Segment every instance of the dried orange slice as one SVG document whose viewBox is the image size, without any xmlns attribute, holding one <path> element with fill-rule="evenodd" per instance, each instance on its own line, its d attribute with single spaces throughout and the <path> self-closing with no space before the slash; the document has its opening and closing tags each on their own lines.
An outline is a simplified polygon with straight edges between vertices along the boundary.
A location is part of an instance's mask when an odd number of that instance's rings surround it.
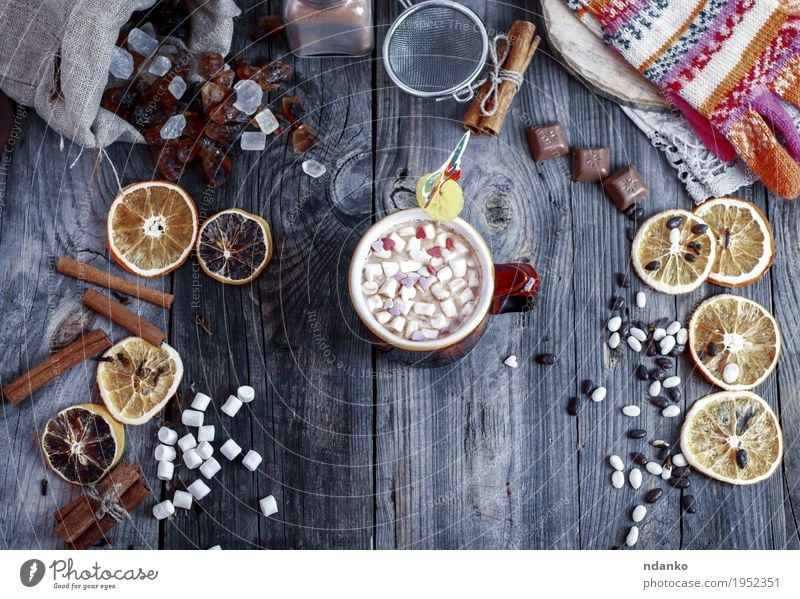
<svg viewBox="0 0 800 599">
<path fill-rule="evenodd" d="M 209 218 L 201 228 L 198 240 L 197 255 L 200 265 L 209 276 L 222 283 L 234 285 L 244 285 L 258 277 L 271 260 L 273 248 L 271 233 L 268 223 L 261 217 L 235 208 L 225 210 Z"/>
<path fill-rule="evenodd" d="M 733 295 L 725 294 L 708 298 L 696 308 L 689 322 L 689 347 L 691 356 L 701 373 L 712 383 L 726 390 L 749 390 L 762 383 L 776 367 L 781 349 L 781 336 L 776 320 L 767 310 L 755 301 Z"/>
<path fill-rule="evenodd" d="M 741 287 L 749 285 L 757 281 L 767 272 L 773 261 L 775 253 L 775 242 L 771 227 L 766 217 L 760 209 L 750 202 L 736 198 L 724 197 L 710 200 L 695 208 L 694 213 L 705 221 L 714 232 L 717 240 L 716 258 L 709 277 L 709 282 L 726 287 Z"/>
<path fill-rule="evenodd" d="M 783 434 L 776 414 L 762 398 L 751 391 L 713 393 L 696 401 L 688 412 L 681 431 L 681 449 L 689 464 L 698 471 L 712 478 L 735 485 L 747 485 L 757 483 L 770 477 L 780 465 L 783 454 Z"/>
<path fill-rule="evenodd" d="M 112 416 L 118 421 L 132 425 L 141 425 L 152 419 L 176 392 L 183 374 L 183 365 L 179 354 L 171 347 L 164 342 L 157 348 L 139 337 L 129 337 L 115 345 L 105 352 L 98 366 L 96 377 L 101 397 Z"/>
<path fill-rule="evenodd" d="M 107 472 L 116 465 L 123 453 L 125 438 L 123 426 L 112 418 L 111 414 L 103 406 L 92 404 L 81 404 L 63 410 L 47 422 L 41 440 L 42 449 L 48 466 L 62 478 L 68 482 L 84 486 L 94 484 L 104 477 Z"/>
<path fill-rule="evenodd" d="M 107 222 L 108 246 L 111 254 L 120 265 L 131 273 L 148 278 L 162 276 L 176 269 L 186 261 L 195 243 L 199 220 L 194 202 L 185 190 L 174 184 L 162 181 L 147 181 L 127 186 L 119 194 L 110 207 Z"/>
<path fill-rule="evenodd" d="M 698 217 L 687 211 L 675 209 L 662 212 L 652 217 L 641 226 L 632 243 L 631 258 L 633 266 L 640 278 L 650 287 L 661 292 L 674 295 L 688 293 L 696 289 L 707 280 L 716 257 L 716 241 L 713 233 L 708 225 Z"/>
</svg>

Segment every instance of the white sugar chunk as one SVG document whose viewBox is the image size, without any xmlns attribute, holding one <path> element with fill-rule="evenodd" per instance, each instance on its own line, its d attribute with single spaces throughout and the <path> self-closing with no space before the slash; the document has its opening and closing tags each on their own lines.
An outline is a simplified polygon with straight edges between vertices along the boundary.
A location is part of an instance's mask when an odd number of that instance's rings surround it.
<svg viewBox="0 0 800 599">
<path fill-rule="evenodd" d="M 200 472 L 205 478 L 210 479 L 214 477 L 222 468 L 218 461 L 215 458 L 211 457 L 204 462 L 200 467 Z"/>
<path fill-rule="evenodd" d="M 436 277 L 442 282 L 446 282 L 453 278 L 453 273 L 452 269 L 448 266 L 446 266 L 438 271 Z"/>
<path fill-rule="evenodd" d="M 186 488 L 197 501 L 201 500 L 208 495 L 211 491 L 210 487 L 201 479 L 197 479 L 191 484 Z"/>
<path fill-rule="evenodd" d="M 255 471 L 263 460 L 262 456 L 257 452 L 251 449 L 247 453 L 243 458 L 242 463 L 247 469 L 251 471 Z"/>
<path fill-rule="evenodd" d="M 244 386 L 240 386 L 237 390 L 237 395 L 238 399 L 244 403 L 249 403 L 253 401 L 255 397 L 255 391 L 253 387 L 246 385 Z"/>
<path fill-rule="evenodd" d="M 175 460 L 177 456 L 176 449 L 172 446 L 163 444 L 159 444 L 155 449 L 154 454 L 155 459 L 160 462 L 163 461 L 171 462 Z"/>
<path fill-rule="evenodd" d="M 157 475 L 158 479 L 164 481 L 172 481 L 174 474 L 174 462 L 163 461 L 158 463 Z"/>
<path fill-rule="evenodd" d="M 230 395 L 222 407 L 221 411 L 230 417 L 234 417 L 238 412 L 241 408 L 243 404 L 236 396 Z"/>
<path fill-rule="evenodd" d="M 176 99 L 180 99 L 184 94 L 187 88 L 187 85 L 184 79 L 181 76 L 177 75 L 173 77 L 168 86 L 168 90 Z"/>
<path fill-rule="evenodd" d="M 241 453 L 242 449 L 233 439 L 229 439 L 221 446 L 220 451 L 228 460 L 232 461 L 238 457 Z"/>
<path fill-rule="evenodd" d="M 171 500 L 166 500 L 162 502 L 157 504 L 153 508 L 152 512 L 154 517 L 158 520 L 162 520 L 174 515 L 175 511 L 175 507 Z"/>
<path fill-rule="evenodd" d="M 197 434 L 197 442 L 212 442 L 215 437 L 215 425 L 205 425 L 200 427 L 199 428 Z"/>
<path fill-rule="evenodd" d="M 198 468 L 202 464 L 203 460 L 199 454 L 196 449 L 191 449 L 183 453 L 183 460 L 188 469 L 192 470 Z"/>
<path fill-rule="evenodd" d="M 279 123 L 273 112 L 269 109 L 265 109 L 257 114 L 254 118 L 261 131 L 265 134 L 270 134 L 276 131 L 279 127 Z"/>
<path fill-rule="evenodd" d="M 196 449 L 196 450 L 200 456 L 203 460 L 207 460 L 213 455 L 214 449 L 210 443 L 206 441 L 201 441 Z"/>
<path fill-rule="evenodd" d="M 197 446 L 197 442 L 194 435 L 189 433 L 179 439 L 177 443 L 181 451 L 185 452 L 196 447 Z"/>
<path fill-rule="evenodd" d="M 450 318 L 454 318 L 458 315 L 458 311 L 452 299 L 448 299 L 443 301 L 440 306 L 444 315 Z"/>
<path fill-rule="evenodd" d="M 255 81 L 248 79 L 238 81 L 234 86 L 236 94 L 236 100 L 234 104 L 234 108 L 248 115 L 254 114 L 261 105 L 263 97 L 263 90 Z"/>
<path fill-rule="evenodd" d="M 178 439 L 178 433 L 172 429 L 163 425 L 158 432 L 158 438 L 160 442 L 166 445 L 175 445 Z"/>
<path fill-rule="evenodd" d="M 187 510 L 191 509 L 193 501 L 192 495 L 188 492 L 181 490 L 176 490 L 173 497 L 173 501 L 174 507 Z"/>
<path fill-rule="evenodd" d="M 240 146 L 243 151 L 263 151 L 266 146 L 266 136 L 263 132 L 251 131 L 243 132 L 240 138 Z"/>
<path fill-rule="evenodd" d="M 141 29 L 135 27 L 130 30 L 127 39 L 127 45 L 130 50 L 139 54 L 144 57 L 148 57 L 156 52 L 159 44 L 158 40 Z"/>
<path fill-rule="evenodd" d="M 164 76 L 168 72 L 172 65 L 171 60 L 167 57 L 162 55 L 158 55 L 149 63 L 148 72 L 151 74 L 159 77 Z"/>
<path fill-rule="evenodd" d="M 195 396 L 192 402 L 191 407 L 196 410 L 204 412 L 207 408 L 211 401 L 211 397 L 203 393 L 198 392 Z"/>
<path fill-rule="evenodd" d="M 259 501 L 259 505 L 262 512 L 265 517 L 268 517 L 278 512 L 278 507 L 275 497 L 271 495 L 264 498 Z"/>
<path fill-rule="evenodd" d="M 373 281 L 380 276 L 383 271 L 383 267 L 381 263 L 374 262 L 370 262 L 365 265 L 364 270 L 364 274 L 367 281 Z"/>
<path fill-rule="evenodd" d="M 109 68 L 109 72 L 115 77 L 122 80 L 127 80 L 132 76 L 134 68 L 134 62 L 130 53 L 122 48 L 115 46 L 112 50 L 111 60 Z"/>
<path fill-rule="evenodd" d="M 391 261 L 384 261 L 381 266 L 384 274 L 388 277 L 392 277 L 400 271 L 400 266 L 397 262 Z"/>
<path fill-rule="evenodd" d="M 327 171 L 327 167 L 321 163 L 312 159 L 310 159 L 303 162 L 301 166 L 304 173 L 309 176 L 315 179 L 319 178 L 325 175 Z"/>
<path fill-rule="evenodd" d="M 184 425 L 194 427 L 199 427 L 203 425 L 204 417 L 204 413 L 200 411 L 188 409 L 183 411 L 181 420 Z"/>
<path fill-rule="evenodd" d="M 184 114 L 180 114 L 169 117 L 160 130 L 160 134 L 161 138 L 166 140 L 175 139 L 181 136 L 186 126 L 186 120 Z"/>
</svg>

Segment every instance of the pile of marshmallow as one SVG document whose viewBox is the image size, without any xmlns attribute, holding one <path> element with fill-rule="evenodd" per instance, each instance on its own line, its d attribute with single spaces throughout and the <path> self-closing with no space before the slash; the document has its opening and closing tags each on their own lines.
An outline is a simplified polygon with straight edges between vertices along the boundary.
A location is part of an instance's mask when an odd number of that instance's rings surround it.
<svg viewBox="0 0 800 599">
<path fill-rule="evenodd" d="M 155 449 L 154 456 L 158 464 L 157 477 L 163 481 L 173 481 L 178 448 L 182 453 L 182 461 L 189 470 L 198 470 L 207 481 L 212 479 L 223 469 L 220 463 L 214 456 L 215 425 L 204 425 L 206 410 L 212 401 L 211 397 L 203 393 L 197 393 L 192 401 L 191 408 L 183 411 L 181 419 L 185 426 L 198 429 L 196 435 L 190 432 L 179 438 L 178 432 L 166 426 L 161 427 L 158 432 L 159 445 Z M 200 501 L 210 493 L 211 489 L 202 478 L 198 478 L 183 490 L 176 490 L 172 499 L 160 502 L 153 507 L 153 514 L 156 519 L 161 520 L 172 516 L 177 508 L 188 510 L 192 507 L 193 501 Z M 233 419 L 244 404 L 253 401 L 255 397 L 255 390 L 249 386 L 238 387 L 236 396 L 230 395 L 220 410 Z M 235 440 L 228 438 L 219 448 L 220 453 L 230 462 L 235 461 L 242 453 L 242 448 Z M 262 456 L 251 448 L 244 456 L 241 462 L 249 471 L 254 472 L 262 462 Z M 268 517 L 278 512 L 276 499 L 271 495 L 259 500 L 259 506 L 264 516 Z"/>
</svg>

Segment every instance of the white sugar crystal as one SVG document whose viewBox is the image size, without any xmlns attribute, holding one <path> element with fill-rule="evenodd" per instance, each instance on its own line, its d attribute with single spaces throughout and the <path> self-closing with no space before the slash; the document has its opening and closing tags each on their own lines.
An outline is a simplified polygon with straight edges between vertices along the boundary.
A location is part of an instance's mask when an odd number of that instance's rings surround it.
<svg viewBox="0 0 800 599">
<path fill-rule="evenodd" d="M 154 75 L 159 76 L 164 76 L 168 72 L 172 65 L 170 59 L 165 56 L 159 55 L 154 58 L 151 62 L 148 68 L 148 72 Z"/>
<path fill-rule="evenodd" d="M 207 408 L 211 401 L 211 397 L 203 393 L 198 392 L 195 396 L 191 405 L 192 408 L 199 411 L 204 412 Z"/>
<path fill-rule="evenodd" d="M 275 497 L 271 495 L 264 498 L 259 501 L 259 505 L 264 516 L 268 517 L 278 512 L 277 503 Z"/>
<path fill-rule="evenodd" d="M 188 492 L 181 490 L 176 490 L 174 494 L 173 500 L 174 507 L 187 510 L 191 508 L 193 500 L 192 495 Z"/>
<path fill-rule="evenodd" d="M 243 465 L 250 471 L 255 471 L 261 463 L 263 459 L 261 455 L 257 452 L 253 450 L 249 450 L 242 460 Z"/>
<path fill-rule="evenodd" d="M 209 459 L 213 454 L 214 450 L 213 446 L 207 441 L 203 441 L 198 444 L 196 450 L 202 459 L 205 460 Z"/>
<path fill-rule="evenodd" d="M 192 470 L 198 468 L 202 464 L 203 460 L 199 454 L 196 449 L 191 449 L 183 453 L 183 460 L 188 469 Z"/>
<path fill-rule="evenodd" d="M 184 114 L 172 115 L 166 122 L 165 122 L 160 131 L 161 138 L 166 140 L 175 139 L 181 136 L 186 126 L 186 120 Z"/>
<path fill-rule="evenodd" d="M 242 449 L 233 439 L 229 439 L 221 446 L 220 451 L 228 460 L 232 461 L 241 454 Z"/>
<path fill-rule="evenodd" d="M 147 57 L 155 53 L 159 44 L 158 40 L 141 29 L 135 27 L 129 31 L 127 41 L 128 49 L 139 54 L 144 57 Z"/>
<path fill-rule="evenodd" d="M 211 457 L 204 462 L 200 468 L 201 474 L 208 479 L 213 478 L 222 468 L 218 461 L 215 458 Z"/>
<path fill-rule="evenodd" d="M 249 386 L 240 386 L 237 390 L 237 395 L 238 399 L 244 403 L 249 403 L 253 401 L 255 397 L 255 391 L 253 387 Z"/>
<path fill-rule="evenodd" d="M 168 89 L 173 96 L 177 99 L 180 99 L 186 91 L 187 87 L 186 83 L 182 77 L 178 75 L 173 77 L 168 86 Z"/>
<path fill-rule="evenodd" d="M 156 448 L 154 452 L 154 456 L 157 461 L 161 462 L 162 461 L 172 462 L 176 458 L 177 454 L 175 448 L 172 446 L 161 444 L 159 444 Z"/>
<path fill-rule="evenodd" d="M 174 463 L 166 461 L 162 461 L 158 463 L 157 475 L 158 479 L 164 481 L 172 481 L 174 474 Z"/>
<path fill-rule="evenodd" d="M 236 101 L 234 104 L 234 108 L 248 115 L 254 114 L 261 105 L 263 97 L 263 91 L 259 85 L 253 80 L 248 79 L 237 82 L 234 86 L 236 93 Z"/>
<path fill-rule="evenodd" d="M 198 428 L 197 437 L 198 442 L 212 442 L 215 437 L 215 429 L 214 425 L 205 425 Z"/>
<path fill-rule="evenodd" d="M 175 508 L 171 500 L 166 500 L 162 502 L 157 504 L 153 508 L 152 512 L 154 517 L 158 520 L 162 520 L 167 518 L 171 516 L 175 513 Z"/>
<path fill-rule="evenodd" d="M 115 46 L 112 51 L 111 61 L 109 67 L 109 72 L 115 77 L 119 79 L 126 80 L 130 78 L 133 73 L 134 67 L 134 62 L 130 53 L 124 49 Z"/>
<path fill-rule="evenodd" d="M 315 160 L 310 160 L 303 161 L 302 165 L 302 169 L 304 173 L 313 178 L 317 178 L 321 177 L 326 174 L 327 168 L 322 164 Z"/>
<path fill-rule="evenodd" d="M 158 432 L 158 438 L 160 442 L 166 445 L 174 445 L 177 441 L 178 437 L 178 433 L 172 429 L 168 427 L 162 426 Z"/>
<path fill-rule="evenodd" d="M 205 482 L 200 479 L 198 479 L 188 486 L 187 489 L 191 494 L 195 500 L 199 501 L 205 497 L 209 494 L 211 490 Z"/>
<path fill-rule="evenodd" d="M 265 109 L 257 114 L 254 117 L 261 131 L 266 134 L 270 134 L 274 132 L 279 128 L 279 124 L 273 112 L 269 109 Z"/>
<path fill-rule="evenodd" d="M 203 425 L 204 417 L 204 413 L 200 411 L 188 409 L 183 411 L 182 416 L 182 423 L 187 426 L 195 427 L 199 427 Z"/>
<path fill-rule="evenodd" d="M 235 396 L 231 395 L 228 398 L 223 406 L 222 405 L 221 411 L 230 417 L 234 417 L 238 412 L 243 405 L 241 401 Z"/>
<path fill-rule="evenodd" d="M 259 132 L 245 132 L 241 134 L 240 142 L 240 146 L 243 151 L 261 151 L 265 149 L 266 145 L 266 134 Z"/>
<path fill-rule="evenodd" d="M 179 439 L 177 443 L 179 448 L 184 452 L 194 448 L 198 445 L 194 435 L 189 433 Z"/>
</svg>

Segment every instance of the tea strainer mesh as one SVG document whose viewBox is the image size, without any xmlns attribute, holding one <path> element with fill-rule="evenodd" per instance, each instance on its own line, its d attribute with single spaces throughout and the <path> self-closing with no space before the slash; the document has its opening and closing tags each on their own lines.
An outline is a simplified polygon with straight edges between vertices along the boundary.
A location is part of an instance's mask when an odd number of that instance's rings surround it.
<svg viewBox="0 0 800 599">
<path fill-rule="evenodd" d="M 401 3 L 408 8 L 395 21 L 388 32 L 383 46 L 383 58 L 385 67 L 391 79 L 406 92 L 419 97 L 442 97 L 467 93 L 471 95 L 470 86 L 483 71 L 488 51 L 488 37 L 486 29 L 479 17 L 470 9 L 456 2 L 448 0 L 430 0 L 411 6 L 407 0 Z"/>
</svg>

